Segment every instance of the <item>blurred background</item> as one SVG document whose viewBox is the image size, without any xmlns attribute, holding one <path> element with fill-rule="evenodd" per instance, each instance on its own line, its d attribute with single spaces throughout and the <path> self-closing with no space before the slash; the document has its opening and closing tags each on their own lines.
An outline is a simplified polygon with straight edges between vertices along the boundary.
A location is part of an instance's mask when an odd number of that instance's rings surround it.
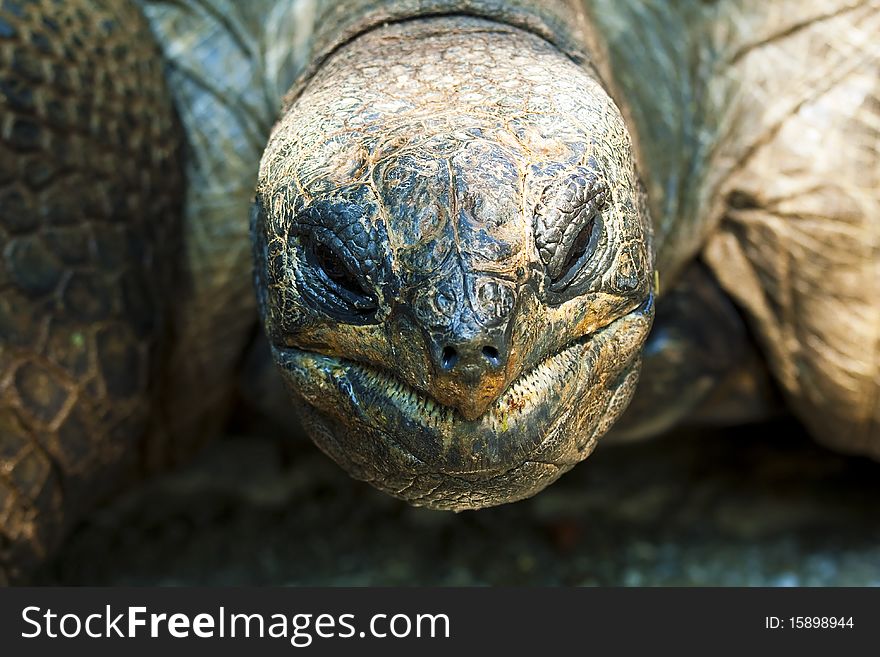
<svg viewBox="0 0 880 657">
<path fill-rule="evenodd" d="M 813 444 L 797 424 L 782 420 L 724 431 L 682 433 L 640 444 L 602 447 L 560 481 L 530 500 L 487 510 L 457 514 L 412 508 L 348 477 L 305 438 L 279 441 L 259 437 L 277 432 L 236 433 L 216 442 L 186 468 L 152 481 L 108 505 L 77 528 L 60 553 L 36 578 L 40 584 L 343 585 L 880 585 L 880 464 L 835 454 Z"/>
</svg>

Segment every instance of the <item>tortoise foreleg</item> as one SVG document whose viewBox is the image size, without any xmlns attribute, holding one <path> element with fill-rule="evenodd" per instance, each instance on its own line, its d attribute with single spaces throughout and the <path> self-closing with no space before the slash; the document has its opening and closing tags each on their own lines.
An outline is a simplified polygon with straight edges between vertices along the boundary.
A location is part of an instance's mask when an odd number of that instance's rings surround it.
<svg viewBox="0 0 880 657">
<path fill-rule="evenodd" d="M 181 198 L 180 132 L 164 81 L 162 61 L 143 16 L 133 3 L 116 0 L 69 0 L 63 3 L 23 0 L 0 7 L 0 581 L 18 579 L 57 544 L 65 529 L 96 500 L 111 493 L 139 469 L 151 418 L 169 299 L 173 296 L 171 273 Z"/>
</svg>

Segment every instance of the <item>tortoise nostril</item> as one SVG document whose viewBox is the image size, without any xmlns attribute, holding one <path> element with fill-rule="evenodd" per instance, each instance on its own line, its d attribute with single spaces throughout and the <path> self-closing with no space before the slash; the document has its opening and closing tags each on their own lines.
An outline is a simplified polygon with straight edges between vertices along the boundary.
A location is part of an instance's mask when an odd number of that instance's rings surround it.
<svg viewBox="0 0 880 657">
<path fill-rule="evenodd" d="M 443 348 L 441 358 L 441 365 L 444 370 L 449 370 L 455 365 L 458 359 L 458 354 L 455 348 L 448 346 Z"/>
<path fill-rule="evenodd" d="M 491 344 L 480 347 L 470 344 L 459 345 L 458 347 L 446 344 L 440 351 L 438 362 L 439 368 L 443 371 L 451 374 L 453 370 L 461 369 L 473 373 L 480 369 L 491 370 L 498 369 L 502 364 L 502 358 L 499 349 Z"/>
<path fill-rule="evenodd" d="M 493 367 L 497 367 L 500 363 L 500 359 L 498 349 L 491 345 L 483 346 L 482 353 L 486 359 Z"/>
</svg>

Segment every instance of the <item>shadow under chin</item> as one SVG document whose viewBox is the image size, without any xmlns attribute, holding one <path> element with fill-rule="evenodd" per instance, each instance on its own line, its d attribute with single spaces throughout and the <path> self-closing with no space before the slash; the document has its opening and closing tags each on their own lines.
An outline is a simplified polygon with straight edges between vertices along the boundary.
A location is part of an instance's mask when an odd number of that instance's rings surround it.
<svg viewBox="0 0 880 657">
<path fill-rule="evenodd" d="M 880 526 L 876 501 L 880 496 L 880 465 L 866 459 L 842 456 L 816 446 L 803 429 L 787 421 L 720 431 L 699 430 L 632 445 L 604 445 L 584 464 L 532 499 L 475 513 L 451 514 L 412 508 L 351 479 L 301 439 L 283 441 L 271 434 L 247 433 L 217 441 L 187 468 L 161 477 L 88 517 L 33 583 L 59 585 L 341 585 L 345 586 L 582 585 L 822 585 L 851 586 L 880 585 Z M 281 462 L 279 442 L 288 446 L 288 458 Z"/>
</svg>

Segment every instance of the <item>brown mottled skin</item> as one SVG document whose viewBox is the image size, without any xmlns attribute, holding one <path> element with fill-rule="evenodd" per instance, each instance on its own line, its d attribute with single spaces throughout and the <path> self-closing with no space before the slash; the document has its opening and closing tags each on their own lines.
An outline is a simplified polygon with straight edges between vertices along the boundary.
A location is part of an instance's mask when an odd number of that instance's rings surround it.
<svg viewBox="0 0 880 657">
<path fill-rule="evenodd" d="M 666 2 L 646 0 L 286 0 L 76 1 L 1 0 L 0 16 L 0 580 L 17 578 L 54 546 L 77 515 L 143 473 L 179 460 L 221 428 L 258 310 L 274 357 L 315 443 L 354 475 L 412 503 L 456 510 L 502 503 L 534 494 L 588 455 L 604 432 L 620 440 L 641 438 L 689 421 L 729 423 L 760 417 L 784 402 L 824 444 L 880 459 L 880 304 L 880 42 L 880 0 Z M 266 382 L 244 381 L 245 397 Z M 641 366 L 642 382 L 626 414 Z"/>
<path fill-rule="evenodd" d="M 542 39 L 520 29 L 480 19 L 439 17 L 375 28 L 343 48 L 321 66 L 276 127 L 263 156 L 257 195 L 259 210 L 255 226 L 261 307 L 267 334 L 290 387 L 301 400 L 308 430 L 319 445 L 355 476 L 414 503 L 453 509 L 480 507 L 530 496 L 588 455 L 598 438 L 626 407 L 635 384 L 639 354 L 652 320 L 650 223 L 623 119 L 593 76 Z M 364 297 L 364 309 L 337 298 L 339 285 L 314 275 L 326 255 L 309 256 L 314 249 L 330 250 L 358 281 L 342 285 Z M 382 52 L 389 79 L 376 86 L 374 52 Z M 583 231 L 582 263 L 573 244 Z"/>
<path fill-rule="evenodd" d="M 134 37 L 149 28 L 137 8 L 109 0 L 105 2 L 0 3 L 0 410 L 0 582 L 47 554 L 76 515 L 143 468 L 148 447 L 144 440 L 149 428 L 159 424 L 162 337 L 168 330 L 169 311 L 182 192 L 181 135 L 163 77 L 159 50 L 153 43 Z"/>
</svg>

